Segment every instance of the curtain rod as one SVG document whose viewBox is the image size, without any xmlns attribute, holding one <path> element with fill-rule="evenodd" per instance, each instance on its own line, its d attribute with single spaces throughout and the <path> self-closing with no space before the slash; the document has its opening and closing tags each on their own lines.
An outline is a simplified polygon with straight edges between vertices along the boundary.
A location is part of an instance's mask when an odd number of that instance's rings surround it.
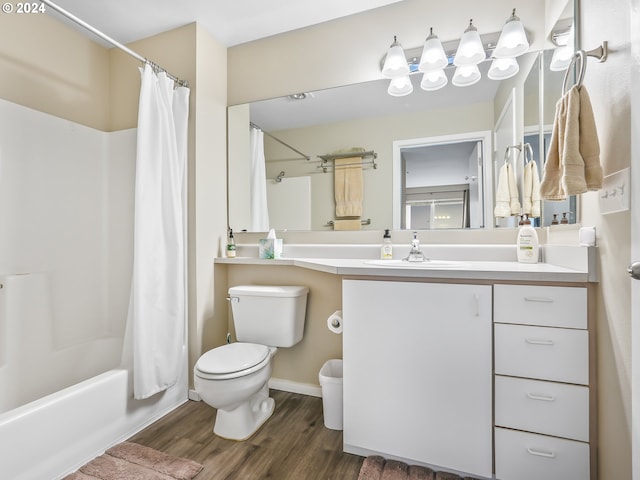
<svg viewBox="0 0 640 480">
<path fill-rule="evenodd" d="M 97 36 L 131 56 L 142 62 L 150 65 L 155 70 L 163 71 L 166 75 L 179 85 L 187 87 L 190 86 L 186 80 L 182 80 L 169 73 L 166 69 L 151 61 L 120 43 L 61 7 L 50 0 L 38 0 L 47 5 L 56 11 Z"/>
<path fill-rule="evenodd" d="M 310 156 L 307 155 L 303 153 L 276 137 L 267 132 L 266 132 L 259 126 L 252 122 L 250 122 L 250 126 L 256 128 L 260 130 L 266 135 L 285 146 L 286 147 L 299 154 L 300 155 L 308 161 L 310 160 Z"/>
</svg>

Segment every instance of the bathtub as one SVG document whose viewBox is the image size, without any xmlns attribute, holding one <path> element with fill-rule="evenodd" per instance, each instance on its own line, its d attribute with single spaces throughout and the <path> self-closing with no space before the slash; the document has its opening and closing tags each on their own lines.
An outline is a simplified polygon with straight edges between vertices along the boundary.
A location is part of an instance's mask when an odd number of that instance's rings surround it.
<svg viewBox="0 0 640 480">
<path fill-rule="evenodd" d="M 62 478 L 113 445 L 125 439 L 187 401 L 187 373 L 185 368 L 177 384 L 165 392 L 143 401 L 133 399 L 129 372 L 124 369 L 115 369 L 92 378 L 7 412 L 0 415 L 0 470 L 2 478 L 14 480 L 54 480 Z"/>
</svg>

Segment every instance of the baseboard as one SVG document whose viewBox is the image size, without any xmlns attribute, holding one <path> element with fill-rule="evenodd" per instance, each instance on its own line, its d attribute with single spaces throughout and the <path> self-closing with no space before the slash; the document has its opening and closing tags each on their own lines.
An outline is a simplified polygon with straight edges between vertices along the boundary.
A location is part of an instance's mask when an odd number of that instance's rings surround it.
<svg viewBox="0 0 640 480">
<path fill-rule="evenodd" d="M 194 401 L 201 401 L 201 398 L 199 394 L 193 389 L 189 389 L 188 392 L 188 399 Z"/>
<path fill-rule="evenodd" d="M 271 378 L 269 381 L 269 387 L 273 389 L 283 391 L 317 397 L 322 397 L 322 391 L 320 386 L 304 383 L 295 382 L 283 379 Z"/>
</svg>

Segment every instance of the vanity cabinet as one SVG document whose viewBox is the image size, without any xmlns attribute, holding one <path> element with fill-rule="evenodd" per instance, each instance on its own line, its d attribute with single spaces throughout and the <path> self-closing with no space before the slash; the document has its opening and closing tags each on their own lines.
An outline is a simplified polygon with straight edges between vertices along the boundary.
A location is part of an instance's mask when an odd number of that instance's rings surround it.
<svg viewBox="0 0 640 480">
<path fill-rule="evenodd" d="M 502 480 L 588 480 L 596 477 L 590 464 L 592 453 L 591 436 L 592 386 L 590 371 L 590 333 L 588 329 L 587 300 L 587 288 L 528 285 L 494 285 L 495 404 L 495 478 Z"/>
<path fill-rule="evenodd" d="M 429 283 L 400 281 L 345 279 L 343 283 L 344 451 L 361 455 L 379 454 L 483 477 L 492 477 L 493 444 L 492 433 L 492 286 L 486 285 Z"/>
</svg>

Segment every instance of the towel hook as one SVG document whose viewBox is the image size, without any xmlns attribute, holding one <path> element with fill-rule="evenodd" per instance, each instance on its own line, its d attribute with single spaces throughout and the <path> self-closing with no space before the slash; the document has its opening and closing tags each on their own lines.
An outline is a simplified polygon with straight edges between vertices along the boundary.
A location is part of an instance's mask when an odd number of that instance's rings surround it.
<svg viewBox="0 0 640 480">
<path fill-rule="evenodd" d="M 519 151 L 523 150 L 522 149 L 522 144 L 517 144 L 519 145 L 513 145 L 507 146 L 505 152 L 505 157 L 504 162 L 506 165 L 509 161 L 510 150 L 512 149 L 516 149 Z"/>
<path fill-rule="evenodd" d="M 524 163 L 525 165 L 531 161 L 533 160 L 533 151 L 532 147 L 530 143 L 525 143 L 524 146 Z"/>
<path fill-rule="evenodd" d="M 577 79 L 575 85 L 579 88 L 581 87 L 586 73 L 587 63 L 587 58 L 592 57 L 597 58 L 599 63 L 602 63 L 606 61 L 608 57 L 608 41 L 604 41 L 600 46 L 588 51 L 582 50 L 578 50 L 574 55 L 566 71 L 562 86 L 562 93 L 563 97 L 567 92 L 568 82 L 572 71 L 572 67 L 576 65 L 576 61 L 580 60 Z"/>
</svg>

